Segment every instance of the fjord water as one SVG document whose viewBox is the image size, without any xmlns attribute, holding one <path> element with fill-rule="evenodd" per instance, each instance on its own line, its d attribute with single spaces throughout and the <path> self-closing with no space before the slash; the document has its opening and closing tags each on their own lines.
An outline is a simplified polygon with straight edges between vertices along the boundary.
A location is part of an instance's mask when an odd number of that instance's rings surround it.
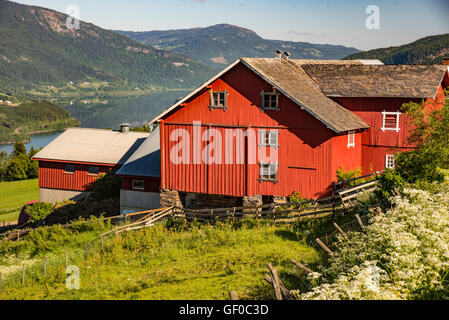
<svg viewBox="0 0 449 320">
<path fill-rule="evenodd" d="M 125 122 L 129 123 L 133 126 L 140 126 L 151 120 L 156 116 L 169 107 L 178 99 L 186 95 L 190 91 L 160 91 L 145 95 L 109 96 L 103 95 L 73 99 L 66 99 L 54 102 L 70 112 L 73 117 L 80 121 L 80 127 L 106 129 L 119 129 L 120 124 Z M 32 146 L 36 149 L 44 147 L 61 134 L 62 132 L 49 132 L 31 135 L 31 142 L 26 145 L 28 151 Z M 6 145 L 0 144 L 0 151 L 6 151 L 11 154 L 14 145 Z"/>
<path fill-rule="evenodd" d="M 47 145 L 48 144 L 61 134 L 63 132 L 46 132 L 44 133 L 35 134 L 31 135 L 31 140 L 30 142 L 25 144 L 25 146 L 28 152 L 30 150 L 33 145 L 34 149 L 38 149 Z M 13 151 L 13 145 L 11 144 L 0 144 L 0 152 L 5 151 L 9 154 Z"/>
</svg>

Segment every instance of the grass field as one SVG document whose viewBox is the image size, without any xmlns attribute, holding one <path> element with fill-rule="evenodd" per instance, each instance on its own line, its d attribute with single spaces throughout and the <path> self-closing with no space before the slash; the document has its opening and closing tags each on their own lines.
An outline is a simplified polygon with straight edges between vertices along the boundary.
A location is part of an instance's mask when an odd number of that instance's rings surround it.
<svg viewBox="0 0 449 320">
<path fill-rule="evenodd" d="M 38 178 L 33 180 L 28 180 L 8 182 L 0 182 L 0 222 L 7 221 L 16 221 L 23 205 L 30 201 L 35 200 L 39 200 L 39 195 Z"/>
<path fill-rule="evenodd" d="M 228 291 L 235 290 L 241 299 L 273 299 L 273 289 L 262 279 L 269 273 L 266 264 L 271 262 L 278 271 L 282 280 L 288 289 L 298 288 L 299 278 L 303 275 L 290 262 L 291 258 L 313 265 L 320 262 L 321 258 L 317 251 L 300 240 L 291 227 L 256 223 L 240 226 L 229 223 L 214 227 L 207 225 L 193 227 L 188 230 L 174 231 L 162 223 L 150 228 L 126 233 L 105 240 L 103 249 L 89 251 L 88 257 L 85 261 L 82 253 L 83 242 L 92 239 L 105 229 L 97 227 L 81 226 L 76 230 L 69 231 L 56 227 L 44 229 L 25 238 L 19 242 L 0 245 L 0 271 L 7 274 L 9 270 L 15 270 L 20 280 L 22 263 L 36 264 L 35 272 L 27 271 L 27 280 L 22 288 L 18 279 L 14 284 L 7 284 L 8 276 L 4 277 L 4 284 L 0 299 L 195 299 L 228 299 Z M 66 277 L 64 264 L 65 250 L 70 250 L 70 263 L 80 267 L 80 290 L 68 290 L 65 285 Z M 42 265 L 38 265 L 45 256 L 49 257 L 46 280 L 42 279 Z M 62 265 L 56 266 L 50 261 L 60 261 Z"/>
</svg>

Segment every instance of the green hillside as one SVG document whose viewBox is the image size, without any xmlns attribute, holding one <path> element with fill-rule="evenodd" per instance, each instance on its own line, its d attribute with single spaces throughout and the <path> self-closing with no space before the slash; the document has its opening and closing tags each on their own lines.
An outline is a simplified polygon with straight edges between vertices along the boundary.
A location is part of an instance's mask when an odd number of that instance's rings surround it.
<svg viewBox="0 0 449 320">
<path fill-rule="evenodd" d="M 42 131 L 62 130 L 70 126 L 76 125 L 78 122 L 72 118 L 69 112 L 56 105 L 46 102 L 29 102 L 27 103 L 23 103 L 17 106 L 0 106 L 0 143 L 4 143 L 27 140 L 30 133 Z"/>
<path fill-rule="evenodd" d="M 398 46 L 378 49 L 352 54 L 344 59 L 378 59 L 387 64 L 441 64 L 442 58 L 449 57 L 449 34 L 444 34 L 442 35 L 438 35 L 426 37 L 409 44 Z"/>
<path fill-rule="evenodd" d="M 61 86 L 97 83 L 132 88 L 136 86 L 193 87 L 208 78 L 211 70 L 198 62 L 181 55 L 145 46 L 113 32 L 104 30 L 92 24 L 81 22 L 79 30 L 69 30 L 66 26 L 67 15 L 48 9 L 23 5 L 8 1 L 0 0 L 0 90 L 17 96 L 17 92 L 21 93 L 23 89 L 30 90 L 37 87 L 54 86 Z"/>
<path fill-rule="evenodd" d="M 189 29 L 160 31 L 138 32 L 116 31 L 144 44 L 171 51 L 188 56 L 217 69 L 231 63 L 239 57 L 274 57 L 276 50 L 288 51 L 292 54 L 292 58 L 301 59 L 340 59 L 352 53 L 359 52 L 354 48 L 350 48 L 342 46 L 321 44 L 313 44 L 305 42 L 296 42 L 272 40 L 267 40 L 257 35 L 254 31 L 239 27 L 227 24 L 219 24 L 210 27 Z"/>
</svg>

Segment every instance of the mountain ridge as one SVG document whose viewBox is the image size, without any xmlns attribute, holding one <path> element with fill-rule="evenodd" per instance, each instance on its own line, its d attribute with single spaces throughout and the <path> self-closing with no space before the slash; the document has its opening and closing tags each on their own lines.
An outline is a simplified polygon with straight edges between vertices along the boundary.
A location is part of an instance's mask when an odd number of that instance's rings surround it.
<svg viewBox="0 0 449 320">
<path fill-rule="evenodd" d="M 291 52 L 292 58 L 303 59 L 340 59 L 352 53 L 361 51 L 355 48 L 337 45 L 319 44 L 314 44 L 307 42 L 298 42 L 268 39 L 264 39 L 252 30 L 229 24 L 218 24 L 212 26 L 187 29 L 155 30 L 151 31 L 129 31 L 111 30 L 117 33 L 127 36 L 134 40 L 146 45 L 150 45 L 156 48 L 167 50 L 188 56 L 195 59 L 216 69 L 222 68 L 227 64 L 231 63 L 240 57 L 273 57 L 277 49 Z"/>
<path fill-rule="evenodd" d="M 92 81 L 118 83 L 132 87 L 139 85 L 158 86 L 175 88 L 182 87 L 194 87 L 209 77 L 212 72 L 209 68 L 189 57 L 143 45 L 126 37 L 98 27 L 93 24 L 81 21 L 79 30 L 67 30 L 66 23 L 67 15 L 54 10 L 41 7 L 24 5 L 4 0 L 0 0 L 0 92 L 17 89 L 29 90 L 33 87 L 47 85 L 61 85 L 74 82 Z"/>
<path fill-rule="evenodd" d="M 447 34 L 434 35 L 425 37 L 404 45 L 381 48 L 370 50 L 349 55 L 344 59 L 378 59 L 387 64 L 441 64 L 442 58 L 449 57 L 449 33 Z"/>
</svg>

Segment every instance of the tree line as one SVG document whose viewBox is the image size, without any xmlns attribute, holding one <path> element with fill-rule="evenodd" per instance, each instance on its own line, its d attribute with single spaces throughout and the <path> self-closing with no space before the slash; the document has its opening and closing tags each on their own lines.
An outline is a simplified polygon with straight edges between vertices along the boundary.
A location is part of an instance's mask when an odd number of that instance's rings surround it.
<svg viewBox="0 0 449 320">
<path fill-rule="evenodd" d="M 38 178 L 39 168 L 38 161 L 31 161 L 32 157 L 41 149 L 37 150 L 32 147 L 28 153 L 23 142 L 19 142 L 14 145 L 13 151 L 10 155 L 5 151 L 0 152 L 0 181 L 13 181 L 30 179 L 34 179 Z"/>
</svg>

